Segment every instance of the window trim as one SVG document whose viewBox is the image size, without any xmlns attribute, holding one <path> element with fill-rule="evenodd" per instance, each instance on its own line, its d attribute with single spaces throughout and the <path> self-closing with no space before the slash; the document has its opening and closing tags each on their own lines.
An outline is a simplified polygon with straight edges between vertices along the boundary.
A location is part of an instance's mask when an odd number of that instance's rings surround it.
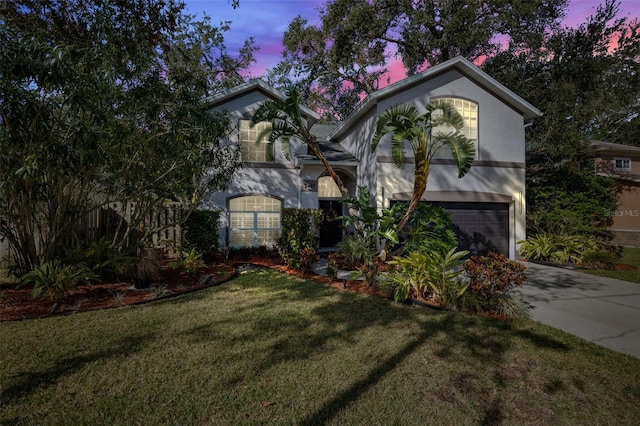
<svg viewBox="0 0 640 426">
<path fill-rule="evenodd" d="M 480 147 L 480 107 L 479 103 L 473 99 L 461 96 L 447 95 L 441 95 L 430 98 L 431 102 L 440 100 L 451 101 L 459 100 L 468 102 L 474 104 L 476 107 L 476 117 L 475 140 L 473 140 L 475 149 L 475 155 L 474 160 L 479 159 Z M 464 121 L 464 115 L 458 111 L 462 116 Z"/>
<path fill-rule="evenodd" d="M 258 231 L 269 231 L 278 230 L 278 239 L 282 233 L 282 210 L 284 206 L 284 199 L 279 197 L 268 194 L 254 193 L 249 193 L 232 196 L 227 199 L 227 209 L 228 213 L 227 218 L 227 247 L 257 247 L 261 245 L 258 242 Z M 280 203 L 280 207 L 279 211 L 271 210 L 264 210 L 260 211 L 252 210 L 241 210 L 231 211 L 231 201 L 245 197 L 259 197 L 272 199 L 276 200 Z M 250 228 L 232 228 L 232 213 L 253 213 L 253 226 Z M 251 245 L 235 245 L 231 242 L 233 230 L 253 231 L 253 241 Z M 259 213 L 278 214 L 278 228 L 268 227 L 258 227 Z M 278 242 L 274 242 L 266 245 L 274 245 Z"/>
<path fill-rule="evenodd" d="M 632 170 L 632 162 L 630 157 L 614 157 L 613 162 L 613 167 L 615 171 L 631 172 Z M 617 164 L 619 160 L 622 163 L 626 162 L 628 165 L 627 167 L 623 166 L 624 167 L 618 167 Z"/>
<path fill-rule="evenodd" d="M 256 141 L 245 140 L 242 138 L 243 128 L 243 123 L 246 123 L 250 128 L 246 130 L 253 131 L 258 126 L 262 125 L 269 126 L 273 125 L 269 122 L 261 122 L 256 124 L 256 127 L 252 128 L 250 126 L 251 120 L 244 118 L 238 119 L 238 140 L 240 148 L 240 152 L 242 161 L 246 163 L 271 163 L 275 162 L 275 156 L 274 147 L 269 146 L 274 144 L 267 139 L 269 138 L 260 141 L 260 143 L 265 145 L 265 160 L 249 160 L 244 158 L 243 151 L 244 151 L 243 146 L 246 142 L 247 146 L 250 144 L 256 145 Z M 259 135 L 259 131 L 256 133 Z"/>
</svg>

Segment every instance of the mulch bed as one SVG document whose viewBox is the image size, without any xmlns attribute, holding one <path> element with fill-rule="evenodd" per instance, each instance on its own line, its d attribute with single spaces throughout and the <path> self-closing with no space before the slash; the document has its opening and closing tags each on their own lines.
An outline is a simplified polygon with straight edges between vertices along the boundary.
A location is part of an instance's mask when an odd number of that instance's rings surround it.
<svg viewBox="0 0 640 426">
<path fill-rule="evenodd" d="M 221 284 L 236 276 L 235 264 L 248 263 L 271 268 L 286 273 L 322 283 L 340 290 L 385 297 L 380 290 L 357 280 L 350 280 L 345 283 L 341 280 L 335 280 L 310 272 L 305 273 L 292 269 L 278 261 L 270 259 L 248 259 L 240 261 L 231 260 L 227 262 L 211 264 L 200 270 L 198 276 L 192 276 L 170 269 L 164 264 L 162 277 L 157 288 L 143 289 L 135 289 L 131 282 L 103 282 L 79 287 L 62 300 L 42 299 L 31 299 L 31 286 L 18 287 L 14 284 L 0 283 L 0 321 L 42 318 L 54 315 L 62 315 L 94 310 L 146 303 L 155 300 L 176 296 Z"/>
</svg>

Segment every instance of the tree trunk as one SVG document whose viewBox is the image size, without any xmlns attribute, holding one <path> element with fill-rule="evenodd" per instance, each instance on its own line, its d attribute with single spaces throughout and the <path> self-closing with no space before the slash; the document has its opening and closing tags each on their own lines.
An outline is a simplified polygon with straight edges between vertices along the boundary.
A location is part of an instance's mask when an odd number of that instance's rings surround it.
<svg viewBox="0 0 640 426">
<path fill-rule="evenodd" d="M 338 175 L 337 175 L 328 161 L 321 152 L 317 142 L 313 141 L 310 145 L 312 152 L 322 163 L 340 190 L 342 194 L 343 198 L 349 198 L 349 192 L 348 190 Z"/>
</svg>

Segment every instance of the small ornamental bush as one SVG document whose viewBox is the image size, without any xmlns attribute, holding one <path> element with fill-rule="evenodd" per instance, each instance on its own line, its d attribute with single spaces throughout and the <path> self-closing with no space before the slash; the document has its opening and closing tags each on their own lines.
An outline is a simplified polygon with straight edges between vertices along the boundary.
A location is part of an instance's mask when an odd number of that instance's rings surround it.
<svg viewBox="0 0 640 426">
<path fill-rule="evenodd" d="M 32 298 L 48 297 L 53 299 L 57 298 L 61 299 L 67 296 L 69 291 L 73 290 L 81 284 L 89 284 L 93 280 L 99 279 L 85 264 L 71 265 L 64 265 L 57 260 L 37 266 L 21 278 L 21 285 L 33 283 Z"/>
<path fill-rule="evenodd" d="M 217 252 L 219 244 L 219 236 L 218 231 L 220 214 L 220 210 L 193 210 L 188 213 L 183 225 L 184 236 L 183 247 L 190 248 L 202 253 L 204 261 L 211 261 Z"/>
<path fill-rule="evenodd" d="M 314 248 L 309 247 L 305 247 L 300 251 L 299 256 L 299 267 L 302 271 L 306 272 L 311 270 L 311 265 L 319 260 L 319 256 Z"/>
<path fill-rule="evenodd" d="M 511 297 L 505 294 L 510 290 L 523 284 L 526 279 L 526 274 L 524 265 L 506 258 L 503 254 L 494 253 L 490 253 L 484 256 L 472 256 L 471 259 L 464 264 L 464 270 L 469 280 L 469 290 L 480 298 L 481 302 L 482 310 L 496 314 L 505 314 L 505 307 L 508 305 L 506 299 L 509 299 L 509 306 L 517 304 Z M 521 316 L 524 310 L 512 308 L 507 311 L 512 312 L 514 316 Z"/>
<path fill-rule="evenodd" d="M 186 251 L 182 251 L 179 257 L 175 260 L 169 263 L 168 265 L 170 268 L 184 272 L 192 276 L 196 276 L 199 270 L 205 266 L 204 262 L 203 262 L 201 253 L 197 252 L 195 248 L 190 249 L 192 250 Z"/>
<path fill-rule="evenodd" d="M 315 209 L 301 209 L 285 208 L 282 212 L 282 235 L 279 241 L 279 252 L 285 262 L 290 266 L 297 269 L 308 270 L 310 266 L 315 260 L 317 256 L 317 242 L 315 237 L 323 218 L 323 212 Z"/>
</svg>

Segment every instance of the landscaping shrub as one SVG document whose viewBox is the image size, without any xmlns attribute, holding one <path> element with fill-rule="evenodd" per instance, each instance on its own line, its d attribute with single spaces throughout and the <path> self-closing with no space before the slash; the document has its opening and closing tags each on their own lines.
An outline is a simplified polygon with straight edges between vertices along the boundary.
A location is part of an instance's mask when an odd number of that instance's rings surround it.
<svg viewBox="0 0 640 426">
<path fill-rule="evenodd" d="M 445 254 L 458 245 L 457 238 L 453 228 L 450 214 L 444 208 L 424 202 L 418 205 L 406 227 L 401 237 L 403 244 L 403 250 L 406 254 L 411 251 L 420 251 L 426 253 L 436 251 Z M 391 210 L 393 217 L 397 218 L 401 218 L 408 207 L 408 203 L 395 203 Z"/>
<path fill-rule="evenodd" d="M 523 305 L 506 293 L 510 290 L 523 284 L 526 279 L 526 274 L 524 265 L 506 258 L 503 254 L 490 253 L 483 256 L 472 256 L 463 266 L 464 271 L 469 280 L 469 290 L 479 297 L 481 310 L 502 316 L 515 317 L 523 315 Z"/>
<path fill-rule="evenodd" d="M 89 247 L 83 247 L 67 250 L 65 256 L 65 264 L 74 265 L 84 264 L 96 275 L 105 280 L 110 280 L 117 279 L 117 277 L 125 272 L 127 267 L 134 258 L 120 253 L 104 236 L 97 241 L 92 242 Z"/>
<path fill-rule="evenodd" d="M 615 269 L 615 267 L 619 260 L 619 256 L 614 252 L 606 250 L 598 250 L 586 253 L 582 258 L 582 262 L 585 267 L 595 269 L 606 269 L 611 270 Z"/>
<path fill-rule="evenodd" d="M 315 209 L 299 209 L 285 208 L 282 212 L 282 235 L 279 241 L 279 252 L 285 262 L 290 266 L 297 269 L 309 268 L 317 252 L 316 232 L 323 220 L 323 212 Z"/>
<path fill-rule="evenodd" d="M 207 262 L 213 260 L 218 250 L 219 244 L 219 236 L 218 232 L 219 224 L 219 220 L 221 212 L 218 210 L 190 210 L 187 214 L 182 226 L 183 234 L 183 247 L 187 249 L 194 249 L 202 254 L 203 260 Z"/>
<path fill-rule="evenodd" d="M 576 264 L 583 264 L 586 256 L 592 253 L 605 250 L 608 246 L 603 240 L 587 235 L 569 235 L 546 233 L 540 233 L 540 234 L 530 237 L 525 241 L 520 241 L 520 253 L 525 259 L 551 262 L 563 264 L 569 263 Z"/>
<path fill-rule="evenodd" d="M 142 249 L 141 255 L 136 258 L 131 267 L 129 273 L 135 287 L 140 289 L 149 287 L 151 283 L 156 281 L 160 278 L 162 270 L 161 258 L 156 249 Z"/>
<path fill-rule="evenodd" d="M 74 289 L 81 284 L 89 284 L 93 280 L 97 280 L 98 277 L 84 264 L 72 265 L 63 265 L 58 259 L 38 266 L 26 274 L 21 279 L 21 285 L 33 283 L 34 287 L 31 294 L 32 298 L 44 297 L 55 298 L 63 298 L 67 296 L 68 292 Z"/>
<path fill-rule="evenodd" d="M 176 260 L 170 262 L 168 265 L 170 268 L 185 272 L 190 275 L 195 276 L 201 268 L 205 266 L 205 265 L 202 259 L 202 254 L 197 252 L 195 248 L 191 248 L 190 250 L 186 251 L 182 251 L 179 256 Z"/>
<path fill-rule="evenodd" d="M 388 263 L 392 269 L 385 276 L 382 286 L 392 293 L 395 301 L 400 302 L 412 297 L 417 298 L 431 299 L 445 308 L 454 309 L 460 309 L 459 301 L 467 290 L 468 286 L 462 279 L 462 271 L 460 267 L 469 251 L 458 251 L 454 248 L 445 254 L 441 254 L 437 249 L 427 254 L 413 250 L 405 257 L 396 257 Z"/>
</svg>

